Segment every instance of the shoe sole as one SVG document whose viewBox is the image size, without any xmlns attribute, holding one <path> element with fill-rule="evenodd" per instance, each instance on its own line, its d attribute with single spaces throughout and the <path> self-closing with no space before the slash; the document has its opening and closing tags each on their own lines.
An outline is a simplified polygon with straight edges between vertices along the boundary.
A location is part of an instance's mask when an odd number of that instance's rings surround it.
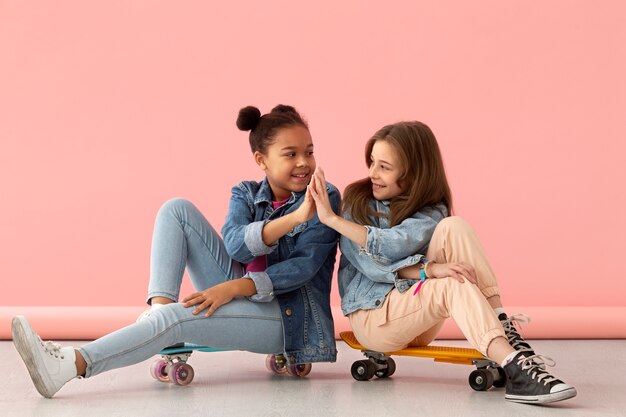
<svg viewBox="0 0 626 417">
<path fill-rule="evenodd" d="M 547 395 L 532 396 L 521 396 L 505 394 L 505 399 L 509 401 L 528 404 L 542 404 L 556 402 L 565 400 L 577 396 L 576 388 L 572 387 L 556 393 L 546 394 Z"/>
<path fill-rule="evenodd" d="M 39 356 L 33 353 L 32 346 L 38 344 L 39 340 L 35 338 L 28 322 L 25 317 L 18 316 L 12 319 L 12 334 L 13 342 L 18 352 L 22 358 L 25 364 L 33 382 L 38 392 L 45 398 L 51 398 L 57 391 L 50 392 L 48 386 L 54 385 L 47 376 L 40 373 L 37 369 L 45 369 L 45 365 Z"/>
</svg>

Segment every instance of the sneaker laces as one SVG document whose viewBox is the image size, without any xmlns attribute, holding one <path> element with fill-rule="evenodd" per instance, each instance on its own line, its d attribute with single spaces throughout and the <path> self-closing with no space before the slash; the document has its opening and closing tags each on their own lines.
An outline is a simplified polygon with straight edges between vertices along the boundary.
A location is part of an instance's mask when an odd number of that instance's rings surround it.
<svg viewBox="0 0 626 417">
<path fill-rule="evenodd" d="M 526 342 L 517 330 L 515 324 L 516 322 L 521 331 L 522 327 L 521 323 L 530 323 L 530 317 L 524 314 L 516 314 L 509 317 L 505 320 L 501 321 L 502 324 L 509 343 L 515 350 L 520 351 L 531 351 L 530 345 Z"/>
<path fill-rule="evenodd" d="M 61 345 L 57 343 L 50 341 L 43 342 L 40 337 L 39 340 L 46 353 L 57 358 L 64 359 L 64 356 L 65 355 L 61 354 Z"/>
<path fill-rule="evenodd" d="M 546 371 L 546 365 L 551 367 L 555 366 L 555 362 L 552 358 L 545 356 L 536 354 L 528 357 L 520 356 L 517 362 L 521 369 L 527 373 L 532 379 L 536 379 L 540 383 L 543 379 L 544 386 L 554 381 L 558 381 L 558 379 Z"/>
</svg>

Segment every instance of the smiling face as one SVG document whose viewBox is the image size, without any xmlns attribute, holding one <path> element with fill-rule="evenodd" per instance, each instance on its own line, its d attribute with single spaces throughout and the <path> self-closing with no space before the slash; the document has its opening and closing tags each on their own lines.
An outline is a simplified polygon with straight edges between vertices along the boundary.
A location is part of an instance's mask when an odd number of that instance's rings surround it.
<svg viewBox="0 0 626 417">
<path fill-rule="evenodd" d="M 372 182 L 372 189 L 374 198 L 378 200 L 388 200 L 399 195 L 403 192 L 402 188 L 398 185 L 398 180 L 403 173 L 403 167 L 396 151 L 390 143 L 384 140 L 378 140 L 373 145 L 370 157 L 370 161 L 369 176 Z"/>
<path fill-rule="evenodd" d="M 301 125 L 294 125 L 279 130 L 272 143 L 267 148 L 265 154 L 258 151 L 254 153 L 255 161 L 265 172 L 275 200 L 279 201 L 289 198 L 292 192 L 301 192 L 305 190 L 316 167 L 316 163 L 313 153 L 313 144 L 309 130 Z"/>
</svg>

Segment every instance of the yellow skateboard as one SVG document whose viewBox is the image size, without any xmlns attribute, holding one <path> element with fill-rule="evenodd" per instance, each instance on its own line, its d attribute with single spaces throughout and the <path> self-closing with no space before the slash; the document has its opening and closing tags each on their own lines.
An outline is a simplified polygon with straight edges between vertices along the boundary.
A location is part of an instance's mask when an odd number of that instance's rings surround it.
<svg viewBox="0 0 626 417">
<path fill-rule="evenodd" d="M 359 381 L 366 381 L 375 376 L 382 378 L 390 377 L 396 371 L 396 363 L 390 356 L 409 356 L 431 358 L 436 362 L 443 362 L 455 364 L 475 365 L 477 369 L 471 372 L 469 378 L 469 384 L 475 391 L 484 391 L 492 387 L 504 387 L 506 383 L 506 376 L 503 369 L 498 364 L 483 356 L 479 351 L 469 348 L 446 347 L 442 346 L 410 347 L 394 352 L 378 352 L 369 350 L 360 344 L 352 332 L 341 332 L 340 337 L 353 349 L 361 350 L 367 359 L 354 362 L 351 368 L 352 377 Z"/>
</svg>

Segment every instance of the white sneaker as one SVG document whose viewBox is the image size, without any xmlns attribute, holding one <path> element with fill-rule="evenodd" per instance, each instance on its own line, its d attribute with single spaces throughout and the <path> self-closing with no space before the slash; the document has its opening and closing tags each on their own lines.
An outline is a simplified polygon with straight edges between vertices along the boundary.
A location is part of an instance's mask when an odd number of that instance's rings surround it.
<svg viewBox="0 0 626 417">
<path fill-rule="evenodd" d="M 38 335 L 34 332 L 26 318 L 22 316 L 15 316 L 12 321 L 12 332 L 13 342 L 18 352 L 24 361 L 36 388 L 43 397 L 50 398 L 66 383 L 77 376 L 77 370 L 75 364 L 76 358 L 74 348 L 70 347 L 61 348 L 59 344 L 48 341 L 44 343 Z"/>
<path fill-rule="evenodd" d="M 166 304 L 152 304 L 150 308 L 144 311 L 140 314 L 136 320 L 136 322 L 139 322 L 151 316 L 153 312 L 164 306 Z"/>
</svg>

